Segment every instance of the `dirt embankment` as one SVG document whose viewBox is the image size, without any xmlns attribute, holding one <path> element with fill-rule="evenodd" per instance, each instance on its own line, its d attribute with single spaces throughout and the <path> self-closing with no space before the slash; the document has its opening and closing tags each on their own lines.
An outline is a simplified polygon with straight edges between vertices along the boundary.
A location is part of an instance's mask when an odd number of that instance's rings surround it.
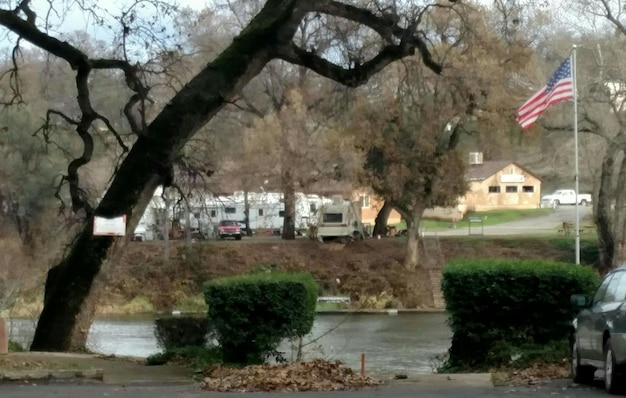
<svg viewBox="0 0 626 398">
<path fill-rule="evenodd" d="M 245 273 L 256 267 L 272 267 L 286 271 L 310 271 L 318 281 L 325 295 L 350 295 L 355 305 L 365 308 L 412 308 L 439 307 L 443 304 L 437 293 L 443 262 L 458 258 L 497 257 L 520 258 L 535 258 L 561 260 L 569 258 L 567 250 L 545 240 L 520 241 L 507 239 L 459 239 L 449 238 L 420 249 L 425 269 L 407 270 L 402 266 L 404 243 L 401 239 L 387 239 L 358 242 L 349 245 L 325 244 L 307 240 L 288 241 L 272 240 L 245 240 L 241 242 L 200 242 L 186 248 L 183 242 L 170 242 L 170 260 L 164 260 L 164 242 L 130 243 L 121 256 L 105 267 L 103 279 L 99 313 L 124 312 L 191 310 L 203 305 L 202 284 L 209 279 Z M 435 298 L 429 290 L 433 285 L 435 289 Z"/>
</svg>

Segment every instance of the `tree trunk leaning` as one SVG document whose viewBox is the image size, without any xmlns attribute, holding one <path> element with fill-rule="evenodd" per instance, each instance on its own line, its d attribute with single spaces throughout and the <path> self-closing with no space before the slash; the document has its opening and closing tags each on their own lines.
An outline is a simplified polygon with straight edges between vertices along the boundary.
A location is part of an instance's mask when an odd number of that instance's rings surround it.
<svg viewBox="0 0 626 398">
<path fill-rule="evenodd" d="M 174 161 L 188 140 L 203 126 L 253 78 L 260 72 L 272 57 L 271 50 L 267 43 L 290 39 L 297 28 L 297 23 L 289 23 L 293 10 L 293 2 L 284 2 L 278 7 L 274 1 L 268 1 L 266 5 L 239 36 L 212 62 L 206 67 L 172 98 L 161 112 L 149 125 L 147 135 L 139 137 L 125 158 L 96 210 L 97 215 L 107 217 L 126 215 L 129 222 L 127 230 L 133 231 L 144 212 L 156 188 L 165 181 Z M 42 351 L 68 351 L 72 345 L 71 339 L 83 304 L 90 293 L 92 285 L 114 241 L 113 237 L 96 237 L 92 235 L 93 219 L 89 219 L 66 256 L 53 270 L 55 278 L 48 278 L 43 309 L 38 322 L 31 349 Z"/>
</svg>

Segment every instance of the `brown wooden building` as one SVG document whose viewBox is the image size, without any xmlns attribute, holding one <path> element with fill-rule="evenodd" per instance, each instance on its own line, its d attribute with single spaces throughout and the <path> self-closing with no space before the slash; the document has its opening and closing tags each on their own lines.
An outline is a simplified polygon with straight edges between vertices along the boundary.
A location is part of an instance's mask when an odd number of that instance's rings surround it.
<svg viewBox="0 0 626 398">
<path fill-rule="evenodd" d="M 475 210 L 480 211 L 499 209 L 526 209 L 539 207 L 541 195 L 541 179 L 530 171 L 511 161 L 484 161 L 478 159 L 470 165 L 467 176 L 470 186 L 467 195 L 459 200 L 459 203 L 465 207 L 465 211 Z"/>
</svg>

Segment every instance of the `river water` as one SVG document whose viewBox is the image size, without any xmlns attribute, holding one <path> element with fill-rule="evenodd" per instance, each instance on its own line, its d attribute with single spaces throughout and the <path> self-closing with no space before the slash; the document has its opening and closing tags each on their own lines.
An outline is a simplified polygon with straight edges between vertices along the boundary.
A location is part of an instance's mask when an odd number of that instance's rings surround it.
<svg viewBox="0 0 626 398">
<path fill-rule="evenodd" d="M 310 343 L 304 347 L 305 357 L 312 358 L 337 359 L 356 370 L 360 368 L 361 353 L 365 354 L 366 370 L 378 375 L 411 374 L 432 373 L 440 363 L 436 358 L 446 353 L 450 343 L 451 333 L 446 323 L 447 314 L 440 314 L 425 313 L 392 315 L 381 314 L 345 315 L 318 315 L 311 334 L 305 338 L 305 343 Z M 88 348 L 98 353 L 131 356 L 146 357 L 159 351 L 154 334 L 154 317 L 123 317 L 98 318 L 92 325 L 88 340 Z M 13 339 L 27 346 L 32 338 L 35 324 L 33 320 L 17 319 L 9 322 L 10 332 Z M 288 343 L 284 343 L 281 348 L 289 359 L 292 352 Z"/>
</svg>

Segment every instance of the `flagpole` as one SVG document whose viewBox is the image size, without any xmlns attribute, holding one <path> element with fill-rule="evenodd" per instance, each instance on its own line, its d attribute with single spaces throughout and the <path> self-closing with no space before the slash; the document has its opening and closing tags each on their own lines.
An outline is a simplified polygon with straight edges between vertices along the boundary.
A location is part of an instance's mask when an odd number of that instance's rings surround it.
<svg viewBox="0 0 626 398">
<path fill-rule="evenodd" d="M 579 212 L 579 184 L 578 139 L 578 129 L 577 94 L 576 58 L 577 46 L 573 45 L 572 55 L 571 61 L 573 85 L 573 89 L 574 119 L 573 123 L 575 146 L 575 157 L 574 161 L 575 167 L 575 219 L 575 263 L 580 265 L 580 230 L 579 225 L 580 221 Z"/>
</svg>

